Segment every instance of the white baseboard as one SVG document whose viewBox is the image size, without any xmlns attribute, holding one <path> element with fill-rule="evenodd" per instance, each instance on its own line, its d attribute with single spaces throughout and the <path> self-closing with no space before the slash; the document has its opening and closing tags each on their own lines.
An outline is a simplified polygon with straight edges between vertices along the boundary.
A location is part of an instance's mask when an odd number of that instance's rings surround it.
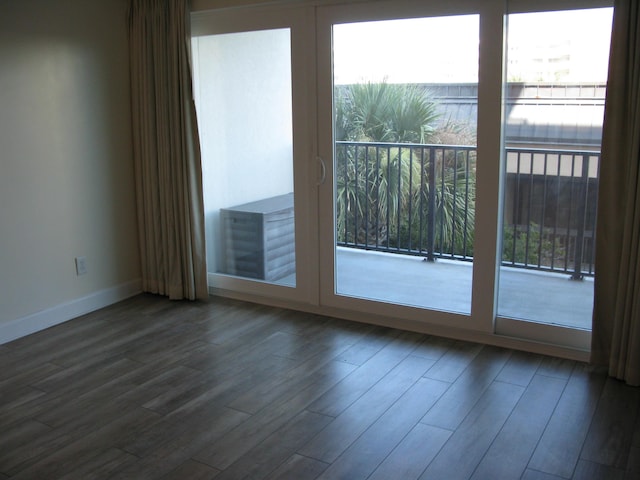
<svg viewBox="0 0 640 480">
<path fill-rule="evenodd" d="M 137 279 L 119 285 L 92 293 L 88 295 L 44 310 L 36 313 L 0 324 L 0 345 L 22 337 L 45 329 L 99 309 L 133 296 L 141 292 L 141 280 Z"/>
</svg>

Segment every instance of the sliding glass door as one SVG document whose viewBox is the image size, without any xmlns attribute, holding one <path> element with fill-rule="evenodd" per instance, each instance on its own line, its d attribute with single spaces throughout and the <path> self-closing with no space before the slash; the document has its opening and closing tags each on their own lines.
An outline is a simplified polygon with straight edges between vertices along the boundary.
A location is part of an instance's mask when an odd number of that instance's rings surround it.
<svg viewBox="0 0 640 480">
<path fill-rule="evenodd" d="M 391 303 L 470 314 L 475 197 L 479 15 L 460 15 L 339 24 L 333 26 L 334 183 L 335 247 L 335 289 L 337 294 Z M 443 44 L 438 41 L 449 31 L 465 32 L 453 42 Z"/>
<path fill-rule="evenodd" d="M 330 176 L 321 193 L 323 263 L 322 300 L 331 305 L 412 319 L 428 318 L 430 322 L 588 349 L 593 296 L 593 239 L 599 156 L 612 8 L 576 10 L 583 2 L 516 2 L 449 2 L 444 6 L 430 2 L 321 8 L 318 22 L 319 46 L 320 150 Z"/>
<path fill-rule="evenodd" d="M 210 287 L 263 299 L 283 299 L 318 312 L 417 329 L 427 326 L 474 334 L 480 339 L 495 335 L 588 350 L 593 292 L 593 239 L 598 172 L 600 168 L 599 139 L 604 101 L 611 8 L 599 8 L 586 13 L 575 9 L 606 7 L 607 0 L 452 0 L 440 2 L 406 0 L 290 8 L 268 7 L 224 10 L 194 15 L 194 72 L 204 166 Z"/>
<path fill-rule="evenodd" d="M 498 331 L 516 331 L 524 329 L 561 336 L 587 339 L 590 331 L 593 306 L 596 207 L 600 164 L 600 152 L 613 8 L 510 13 L 507 17 L 504 133 L 503 202 L 503 226 L 501 230 L 502 257 L 498 298 Z"/>
<path fill-rule="evenodd" d="M 479 100 L 480 11 L 475 2 L 455 2 L 442 6 L 402 3 L 342 6 L 321 8 L 318 16 L 319 145 L 328 178 L 321 188 L 321 300 L 329 305 L 415 319 L 425 318 L 451 326 L 479 329 L 479 322 L 472 318 L 473 279 L 476 269 L 475 254 L 477 173 L 480 161 L 478 148 Z"/>
<path fill-rule="evenodd" d="M 297 101 L 305 87 L 304 70 L 294 71 L 294 56 L 301 57 L 296 47 L 304 30 L 304 19 L 299 10 L 291 9 L 281 16 L 271 12 L 254 18 L 232 12 L 194 18 L 192 44 L 195 96 L 200 132 L 203 163 L 203 185 L 206 216 L 207 260 L 210 287 L 257 293 L 276 297 L 308 300 L 309 282 L 308 264 L 298 246 L 304 237 L 308 215 L 300 215 L 306 205 L 304 194 L 305 162 L 301 152 L 308 150 L 306 128 L 308 115 L 305 102 Z"/>
</svg>

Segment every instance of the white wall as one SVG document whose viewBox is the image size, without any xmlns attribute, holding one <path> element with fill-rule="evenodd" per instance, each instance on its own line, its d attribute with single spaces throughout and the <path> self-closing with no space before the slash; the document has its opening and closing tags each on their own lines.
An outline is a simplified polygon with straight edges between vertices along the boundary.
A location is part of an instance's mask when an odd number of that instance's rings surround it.
<svg viewBox="0 0 640 480">
<path fill-rule="evenodd" d="M 114 301 L 136 291 L 140 277 L 132 157 L 126 0 L 2 0 L 0 8 L 0 343 Z M 89 272 L 77 277 L 74 261 L 75 256 L 85 256 Z"/>
<path fill-rule="evenodd" d="M 194 88 L 201 143 L 206 224 L 208 272 L 216 272 L 219 256 L 215 253 L 219 239 L 219 209 L 293 192 L 293 143 L 290 33 L 288 29 L 279 29 L 197 37 L 193 39 Z"/>
</svg>

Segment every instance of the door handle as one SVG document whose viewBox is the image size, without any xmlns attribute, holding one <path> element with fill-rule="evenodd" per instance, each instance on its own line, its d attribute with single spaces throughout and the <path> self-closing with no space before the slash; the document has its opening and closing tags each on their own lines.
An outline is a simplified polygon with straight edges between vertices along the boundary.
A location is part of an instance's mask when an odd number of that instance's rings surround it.
<svg viewBox="0 0 640 480">
<path fill-rule="evenodd" d="M 324 161 L 321 156 L 317 156 L 316 158 L 320 165 L 320 178 L 318 182 L 317 181 L 317 185 L 321 185 L 325 183 L 326 177 L 326 166 Z"/>
</svg>

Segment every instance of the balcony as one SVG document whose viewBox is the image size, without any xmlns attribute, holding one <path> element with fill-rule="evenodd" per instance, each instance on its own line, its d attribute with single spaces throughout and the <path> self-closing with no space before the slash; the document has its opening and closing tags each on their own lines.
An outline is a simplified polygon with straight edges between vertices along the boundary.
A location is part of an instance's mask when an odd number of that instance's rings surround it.
<svg viewBox="0 0 640 480">
<path fill-rule="evenodd" d="M 429 308 L 467 312 L 470 308 L 475 210 L 476 148 L 468 146 L 347 142 L 336 142 L 336 220 L 338 279 L 342 294 L 377 299 L 375 279 L 397 277 L 396 282 L 407 282 L 391 301 L 415 303 L 429 291 Z M 594 268 L 594 234 L 599 152 L 529 148 L 506 148 L 505 161 L 504 206 L 499 312 L 504 316 L 590 329 Z M 443 288 L 460 296 L 442 305 L 434 304 Z M 540 298 L 545 298 L 545 308 L 540 307 Z M 361 253 L 380 253 L 375 257 Z M 350 278 L 358 271 L 360 278 Z"/>
<path fill-rule="evenodd" d="M 340 294 L 360 298 L 374 299 L 392 303 L 459 313 L 471 312 L 472 263 L 443 259 L 432 263 L 423 261 L 415 256 L 382 253 L 351 248 L 339 247 L 336 252 L 337 280 Z M 587 330 L 591 330 L 591 319 L 593 292 L 593 278 L 587 276 L 581 281 L 571 281 L 568 275 L 503 266 L 500 270 L 501 289 L 498 298 L 498 309 L 500 316 Z"/>
</svg>

